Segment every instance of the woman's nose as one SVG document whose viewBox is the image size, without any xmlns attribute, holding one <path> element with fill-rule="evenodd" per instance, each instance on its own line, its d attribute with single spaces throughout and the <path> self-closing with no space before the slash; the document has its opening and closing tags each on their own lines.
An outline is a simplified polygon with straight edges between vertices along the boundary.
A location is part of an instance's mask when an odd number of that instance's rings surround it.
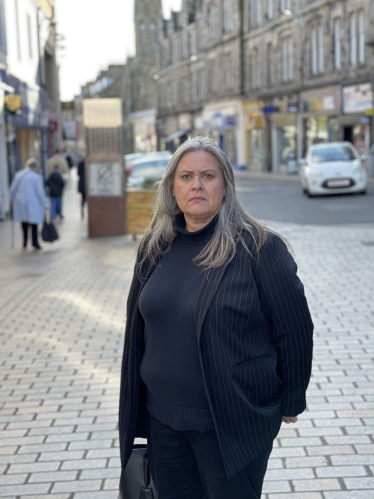
<svg viewBox="0 0 374 499">
<path fill-rule="evenodd" d="M 200 176 L 201 175 L 195 175 L 193 179 L 193 183 L 192 187 L 193 189 L 198 190 L 202 188 L 202 182 Z"/>
</svg>

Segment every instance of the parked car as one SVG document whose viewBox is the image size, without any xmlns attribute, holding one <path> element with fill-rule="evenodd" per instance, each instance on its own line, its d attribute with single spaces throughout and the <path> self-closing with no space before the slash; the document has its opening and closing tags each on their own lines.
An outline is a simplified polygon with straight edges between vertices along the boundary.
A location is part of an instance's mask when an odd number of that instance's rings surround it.
<svg viewBox="0 0 374 499">
<path fill-rule="evenodd" d="M 304 192 L 310 196 L 317 195 L 326 195 L 338 193 L 365 193 L 367 188 L 367 173 L 362 164 L 363 157 L 360 156 L 354 146 L 349 142 L 334 142 L 328 143 L 315 144 L 309 147 L 306 158 L 299 161 L 299 171 L 301 184 Z"/>
<path fill-rule="evenodd" d="M 168 152 L 164 152 L 161 154 L 154 154 L 150 153 L 143 157 L 135 161 L 134 161 L 131 173 L 127 179 L 129 187 L 144 188 L 154 188 L 157 182 L 161 180 L 164 176 L 166 171 L 166 168 L 172 156 L 172 154 Z"/>
<path fill-rule="evenodd" d="M 370 171 L 369 175 L 374 178 L 374 143 L 373 143 L 370 148 L 369 153 L 369 167 Z"/>
<path fill-rule="evenodd" d="M 134 161 L 135 161 L 145 155 L 144 153 L 130 153 L 132 154 L 128 154 L 124 155 L 124 163 L 126 176 L 130 175 L 133 165 Z"/>
</svg>

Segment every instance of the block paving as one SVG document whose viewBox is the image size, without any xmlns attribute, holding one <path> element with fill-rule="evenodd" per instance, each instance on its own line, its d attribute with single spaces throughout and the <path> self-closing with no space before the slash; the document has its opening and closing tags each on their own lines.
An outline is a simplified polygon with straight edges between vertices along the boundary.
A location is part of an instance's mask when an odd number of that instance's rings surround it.
<svg viewBox="0 0 374 499">
<path fill-rule="evenodd" d="M 79 218 L 79 203 L 73 177 L 65 197 L 65 220 L 57 226 L 62 239 L 38 253 L 20 250 L 20 233 L 16 226 L 16 250 L 9 250 L 11 222 L 1 222 L 0 230 L 0 499 L 117 499 L 120 468 L 117 427 L 120 372 L 126 314 L 125 306 L 133 270 L 137 242 L 129 236 L 90 240 L 86 238 L 85 222 Z M 315 339 L 313 373 L 307 395 L 308 407 L 295 425 L 283 425 L 275 442 L 264 484 L 262 499 L 374 499 L 374 364 L 374 225 L 306 226 L 266 222 L 289 239 L 294 250 L 315 325 Z"/>
</svg>

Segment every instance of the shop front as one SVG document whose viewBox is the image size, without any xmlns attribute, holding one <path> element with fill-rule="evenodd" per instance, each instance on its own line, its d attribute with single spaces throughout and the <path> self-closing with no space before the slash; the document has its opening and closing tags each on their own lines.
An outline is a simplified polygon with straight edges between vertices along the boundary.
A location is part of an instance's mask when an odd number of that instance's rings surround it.
<svg viewBox="0 0 374 499">
<path fill-rule="evenodd" d="M 16 112 L 8 112 L 8 157 L 9 179 L 11 181 L 16 171 L 22 169 L 26 161 L 31 157 L 36 158 L 40 163 L 44 173 L 47 156 L 47 149 L 41 145 L 46 142 L 46 136 L 48 127 L 47 98 L 45 91 L 37 87 L 32 87 L 26 83 L 11 75 L 7 75 L 7 81 L 10 86 L 14 88 L 14 96 L 20 96 L 21 106 Z"/>
<path fill-rule="evenodd" d="M 133 153 L 147 153 L 157 151 L 156 117 L 156 109 L 150 109 L 148 110 L 131 113 L 129 116 L 132 127 L 133 145 Z"/>
<path fill-rule="evenodd" d="M 339 121 L 339 117 L 341 113 L 341 90 L 340 86 L 330 86 L 324 88 L 303 92 L 300 97 L 302 114 L 302 156 L 305 157 L 308 148 L 313 144 L 324 142 L 340 141 Z"/>
<path fill-rule="evenodd" d="M 246 162 L 245 158 L 244 135 L 244 126 L 242 100 L 227 101 L 213 102 L 205 105 L 202 113 L 204 121 L 205 134 L 209 136 L 216 144 L 220 146 L 227 156 L 231 164 L 238 168 L 245 168 Z"/>
<path fill-rule="evenodd" d="M 339 118 L 338 122 L 341 129 L 341 135 L 342 139 L 351 142 L 356 147 L 360 154 L 368 156 L 370 147 L 370 118 L 364 112 L 373 108 L 373 95 L 372 88 L 370 83 L 358 85 L 342 87 L 342 105 L 343 113 Z"/>
<path fill-rule="evenodd" d="M 271 124 L 271 132 L 269 135 L 271 138 L 271 171 L 279 173 L 297 173 L 297 118 L 299 111 L 298 95 L 293 94 L 282 98 L 275 98 L 271 104 L 266 104 L 263 108 L 264 113 Z"/>
<path fill-rule="evenodd" d="M 246 160 L 247 168 L 252 171 L 266 171 L 268 168 L 268 131 L 267 122 L 263 110 L 265 102 L 258 100 L 253 101 L 247 101 L 243 102 L 243 110 L 246 128 L 245 132 Z"/>
</svg>

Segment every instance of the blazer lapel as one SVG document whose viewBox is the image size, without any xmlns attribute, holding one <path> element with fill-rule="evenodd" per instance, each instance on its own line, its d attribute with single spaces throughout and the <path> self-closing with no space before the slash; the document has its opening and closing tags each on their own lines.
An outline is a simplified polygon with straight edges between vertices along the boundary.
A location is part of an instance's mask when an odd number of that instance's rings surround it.
<svg viewBox="0 0 374 499">
<path fill-rule="evenodd" d="M 194 316 L 198 345 L 200 345 L 200 339 L 202 326 L 206 315 L 214 296 L 216 293 L 223 276 L 227 268 L 227 264 L 223 266 L 206 271 L 204 277 L 195 306 Z"/>
</svg>

